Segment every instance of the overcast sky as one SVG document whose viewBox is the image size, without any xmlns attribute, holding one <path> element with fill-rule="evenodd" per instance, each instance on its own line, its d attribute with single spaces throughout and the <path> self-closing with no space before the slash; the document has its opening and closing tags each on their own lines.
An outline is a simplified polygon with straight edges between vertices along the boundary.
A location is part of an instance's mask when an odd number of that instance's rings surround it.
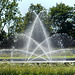
<svg viewBox="0 0 75 75">
<path fill-rule="evenodd" d="M 75 2 L 75 0 L 22 0 L 22 2 L 19 1 L 19 8 L 23 16 L 24 14 L 25 16 L 25 12 L 26 14 L 31 3 L 35 4 L 33 5 L 40 4 L 46 8 L 46 9 L 50 9 L 48 8 L 56 5 L 56 3 L 62 3 L 60 2 L 67 4 L 65 5 L 74 6 Z"/>
</svg>

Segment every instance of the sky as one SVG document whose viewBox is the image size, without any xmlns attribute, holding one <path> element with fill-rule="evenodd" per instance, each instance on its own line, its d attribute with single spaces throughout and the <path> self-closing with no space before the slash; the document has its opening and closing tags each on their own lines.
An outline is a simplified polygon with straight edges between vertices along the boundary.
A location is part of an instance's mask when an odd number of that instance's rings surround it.
<svg viewBox="0 0 75 75">
<path fill-rule="evenodd" d="M 74 6 L 75 2 L 75 0 L 24 0 L 17 2 L 19 3 L 19 7 L 18 5 L 20 11 L 22 15 L 25 15 L 28 11 L 28 9 L 31 3 L 35 4 L 33 5 L 40 4 L 46 8 L 47 9 L 48 9 L 53 6 L 56 6 L 56 3 L 61 3 L 61 2 L 65 4 L 70 6 Z"/>
</svg>

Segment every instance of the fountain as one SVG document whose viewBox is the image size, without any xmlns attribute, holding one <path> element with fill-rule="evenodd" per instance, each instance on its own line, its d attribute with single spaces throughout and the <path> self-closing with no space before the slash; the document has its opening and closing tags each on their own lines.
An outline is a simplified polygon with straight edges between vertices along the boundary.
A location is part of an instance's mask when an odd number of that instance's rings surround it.
<svg viewBox="0 0 75 75">
<path fill-rule="evenodd" d="M 66 61 L 66 54 L 67 56 L 69 55 L 73 55 L 74 49 L 61 49 L 59 48 L 55 49 L 57 48 L 52 48 L 51 43 L 52 39 L 54 40 L 53 38 L 55 37 L 57 37 L 57 39 L 55 39 L 55 41 L 57 41 L 58 42 L 58 46 L 59 44 L 61 48 L 64 48 L 64 46 L 62 42 L 62 40 L 58 34 L 55 34 L 52 36 L 50 38 L 44 26 L 39 17 L 39 16 L 41 12 L 37 15 L 35 12 L 36 17 L 33 23 L 25 32 L 26 33 L 19 34 L 17 35 L 15 40 L 13 41 L 16 42 L 17 42 L 18 38 L 18 37 L 23 39 L 24 45 L 24 47 L 20 49 L 15 49 L 15 47 L 11 47 L 13 48 L 9 50 L 7 49 L 8 50 L 4 49 L 0 50 L 0 55 L 2 54 L 4 55 L 5 53 L 9 55 L 7 56 L 12 58 L 10 59 L 6 59 L 7 61 L 10 60 L 13 62 L 16 62 L 14 61 L 18 62 L 22 61 L 23 62 L 28 62 L 26 63 L 31 62 L 29 63 L 34 62 L 51 62 Z M 58 38 L 59 36 L 59 40 L 58 41 L 57 40 Z"/>
<path fill-rule="evenodd" d="M 26 52 L 26 61 L 51 61 L 51 53 L 50 52 L 52 49 L 50 45 L 50 43 L 48 39 L 49 37 L 41 21 L 39 17 L 40 16 L 36 14 L 36 17 L 33 24 L 29 29 L 30 30 L 27 30 L 25 34 L 20 34 L 20 36 L 23 36 L 28 39 L 24 41 L 26 41 L 26 43 L 24 49 Z M 48 53 L 50 54 L 47 54 Z"/>
</svg>

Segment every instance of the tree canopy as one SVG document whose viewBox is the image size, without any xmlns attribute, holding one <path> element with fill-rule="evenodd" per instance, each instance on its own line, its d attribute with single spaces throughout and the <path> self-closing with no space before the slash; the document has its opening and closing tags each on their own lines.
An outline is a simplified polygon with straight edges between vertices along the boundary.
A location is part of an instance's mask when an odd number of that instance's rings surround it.
<svg viewBox="0 0 75 75">
<path fill-rule="evenodd" d="M 53 28 L 55 29 L 55 32 L 60 33 L 66 33 L 70 35 L 72 34 L 73 28 L 73 19 L 72 19 L 74 15 L 73 11 L 73 7 L 71 7 L 67 5 L 63 4 L 65 3 L 59 3 L 61 4 L 56 4 L 55 8 L 54 5 L 51 9 L 50 7 L 49 15 L 51 15 L 51 19 Z"/>
<path fill-rule="evenodd" d="M 46 9 L 40 4 L 35 4 L 37 5 L 31 4 L 29 8 L 30 13 L 31 12 L 35 11 L 33 12 L 37 12 L 35 13 L 37 14 L 41 11 Z"/>
<path fill-rule="evenodd" d="M 15 28 L 15 23 L 14 25 L 15 21 L 15 17 L 18 15 L 20 15 L 20 13 L 18 9 L 18 5 L 17 0 L 0 0 L 0 42 L 3 42 L 4 40 L 5 39 L 12 35 L 12 33 L 14 34 L 14 32 L 11 31 L 13 30 L 13 25 Z M 7 28 L 8 33 L 6 33 L 4 29 L 6 26 Z M 10 28 L 11 28 L 11 29 L 10 30 Z"/>
</svg>

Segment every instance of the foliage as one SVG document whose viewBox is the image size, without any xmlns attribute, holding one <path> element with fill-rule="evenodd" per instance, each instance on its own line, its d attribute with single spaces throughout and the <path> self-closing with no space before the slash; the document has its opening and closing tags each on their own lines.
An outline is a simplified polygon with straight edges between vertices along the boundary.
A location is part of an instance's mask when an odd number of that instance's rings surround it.
<svg viewBox="0 0 75 75">
<path fill-rule="evenodd" d="M 11 36 L 15 34 L 15 29 L 14 28 L 16 27 L 14 23 L 15 23 L 15 18 L 18 14 L 19 17 L 20 13 L 18 9 L 18 5 L 17 0 L 11 0 L 13 1 L 9 0 L 0 0 L 0 47 L 1 45 L 4 41 L 5 40 L 9 38 Z M 4 29 L 4 28 L 7 28 L 7 34 Z"/>
<path fill-rule="evenodd" d="M 30 28 L 28 27 L 32 25 L 34 20 L 36 16 L 33 12 L 27 12 L 25 16 L 24 15 L 24 19 L 25 29 Z"/>
<path fill-rule="evenodd" d="M 19 17 L 15 17 L 14 24 L 11 28 L 12 29 L 13 27 L 14 33 L 23 33 L 25 30 L 24 18 L 20 16 Z M 12 30 L 11 32 L 13 32 Z"/>
<path fill-rule="evenodd" d="M 50 22 L 49 17 L 45 8 L 40 4 L 35 4 L 37 5 L 31 4 L 29 8 L 29 10 L 25 16 L 24 23 L 27 29 L 30 25 L 32 25 L 33 22 L 36 16 L 36 14 L 38 14 L 40 19 L 43 23 L 46 29 L 49 33 L 50 34 L 52 30 Z"/>
<path fill-rule="evenodd" d="M 37 14 L 41 13 L 39 12 L 46 9 L 40 4 L 36 4 L 38 5 L 31 4 L 29 8 L 30 13 L 31 12 L 35 11 L 33 12 L 37 12 L 35 13 Z"/>
<path fill-rule="evenodd" d="M 72 35 L 71 31 L 72 33 L 73 24 L 71 23 L 69 22 L 71 21 L 67 22 L 67 18 L 68 20 L 70 17 L 70 21 L 73 16 L 73 12 L 71 11 L 73 11 L 73 7 L 67 6 L 69 5 L 66 6 L 65 4 L 61 3 L 60 4 L 56 4 L 56 6 L 51 8 L 50 7 L 49 15 L 51 15 L 51 17 L 52 25 L 55 30 L 55 32 L 62 33 L 66 33 Z"/>
<path fill-rule="evenodd" d="M 4 30 L 5 25 L 8 29 L 8 36 L 12 33 L 10 33 L 11 31 L 10 32 L 9 28 L 14 25 L 14 22 L 15 16 L 18 16 L 16 15 L 21 13 L 18 11 L 18 4 L 16 0 L 8 1 L 10 0 L 0 0 L 0 32 L 2 33 Z"/>
<path fill-rule="evenodd" d="M 59 64 L 55 63 L 53 64 L 0 64 L 0 75 L 74 75 L 75 73 L 75 64 L 73 63 L 68 63 L 62 64 L 64 63 L 57 63 Z"/>
<path fill-rule="evenodd" d="M 37 5 L 31 4 L 29 8 L 29 12 L 27 12 L 27 14 L 25 15 L 25 20 L 24 21 L 25 24 L 28 27 L 28 25 L 32 24 L 36 16 L 36 14 L 39 14 L 40 13 L 40 11 L 42 11 L 46 9 L 41 4 L 37 4 Z M 37 13 L 35 14 L 35 13 Z"/>
</svg>

